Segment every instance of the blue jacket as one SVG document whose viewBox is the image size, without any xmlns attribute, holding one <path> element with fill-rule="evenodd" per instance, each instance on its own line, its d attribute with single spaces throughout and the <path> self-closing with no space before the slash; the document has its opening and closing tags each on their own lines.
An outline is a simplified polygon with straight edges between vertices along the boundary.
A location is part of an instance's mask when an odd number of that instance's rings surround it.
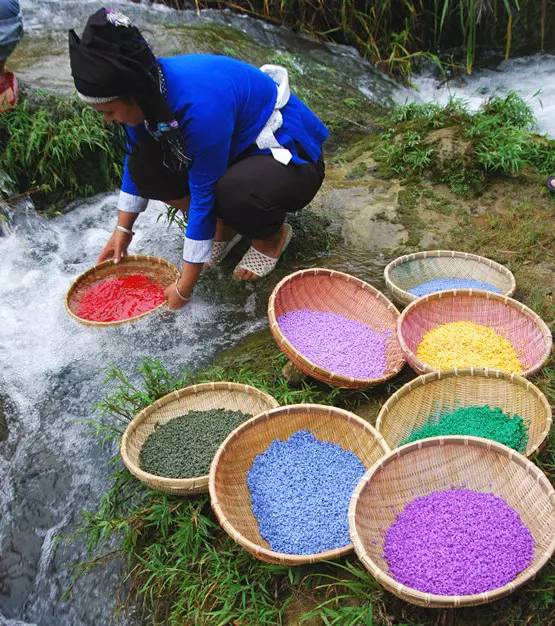
<svg viewBox="0 0 555 626">
<path fill-rule="evenodd" d="M 187 155 L 192 158 L 189 174 L 190 203 L 183 259 L 192 262 L 204 262 L 209 261 L 216 222 L 215 205 L 215 186 L 231 163 L 241 157 L 257 154 L 270 153 L 270 149 L 259 149 L 255 142 L 274 109 L 277 96 L 277 86 L 269 76 L 247 63 L 224 56 L 193 54 L 159 59 L 166 81 L 169 106 L 175 113 L 184 137 Z M 328 135 L 327 129 L 313 112 L 292 93 L 289 100 L 281 110 L 283 124 L 275 133 L 277 142 L 292 153 L 291 162 L 298 164 L 306 162 L 298 155 L 297 145 L 301 146 L 311 161 L 316 161 L 321 154 L 322 146 Z M 138 212 L 146 208 L 147 200 L 138 197 L 137 189 L 129 173 L 126 158 L 119 206 L 121 210 Z M 127 128 L 132 141 L 146 131 L 143 125 Z"/>
</svg>

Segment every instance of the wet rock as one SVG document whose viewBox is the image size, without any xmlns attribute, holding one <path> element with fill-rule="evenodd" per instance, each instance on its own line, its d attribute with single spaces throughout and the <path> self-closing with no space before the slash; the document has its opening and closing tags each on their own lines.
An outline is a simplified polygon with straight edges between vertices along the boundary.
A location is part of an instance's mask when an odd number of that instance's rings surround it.
<svg viewBox="0 0 555 626">
<path fill-rule="evenodd" d="M 320 201 L 320 210 L 325 214 L 332 214 L 340 221 L 343 240 L 345 245 L 363 248 L 370 251 L 394 249 L 406 242 L 408 235 L 403 225 L 399 222 L 398 209 L 398 194 L 401 186 L 393 181 L 371 180 L 367 185 L 342 188 L 332 188 L 322 195 Z"/>
<path fill-rule="evenodd" d="M 53 452 L 45 449 L 38 452 L 30 458 L 27 467 L 21 467 L 14 486 L 15 500 L 10 504 L 11 514 L 18 522 L 8 527 L 1 548 L 2 557 L 0 565 L 0 604 L 13 617 L 20 616 L 29 595 L 35 587 L 36 573 L 42 555 L 45 533 L 59 522 L 60 510 L 71 489 L 71 477 L 61 459 Z"/>
<path fill-rule="evenodd" d="M 69 56 L 67 52 L 67 43 L 56 37 L 54 33 L 46 35 L 41 35 L 37 37 L 25 36 L 9 60 L 9 68 L 17 73 L 17 77 L 34 86 L 50 90 L 60 94 L 70 95 L 74 92 L 69 63 Z"/>
<path fill-rule="evenodd" d="M 428 249 L 436 247 L 442 247 L 450 232 L 457 224 L 458 220 L 458 216 L 454 215 L 440 215 L 432 210 L 424 207 L 418 207 L 418 214 L 425 224 L 423 232 L 420 241 L 420 247 L 423 249 Z"/>
<path fill-rule="evenodd" d="M 472 143 L 460 137 L 460 129 L 455 127 L 439 128 L 431 132 L 427 136 L 424 143 L 433 145 L 435 150 L 440 167 L 454 160 L 467 160 L 469 151 Z"/>
</svg>

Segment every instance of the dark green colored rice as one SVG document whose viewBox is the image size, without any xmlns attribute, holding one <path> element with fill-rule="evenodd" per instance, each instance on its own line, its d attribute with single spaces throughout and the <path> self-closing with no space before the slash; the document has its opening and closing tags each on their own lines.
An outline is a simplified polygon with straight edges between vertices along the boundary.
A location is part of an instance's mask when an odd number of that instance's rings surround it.
<svg viewBox="0 0 555 626">
<path fill-rule="evenodd" d="M 176 417 L 165 424 L 157 426 L 144 443 L 139 456 L 139 462 L 141 469 L 149 473 L 169 478 L 192 478 L 208 474 L 211 462 L 218 448 L 230 432 L 252 416 L 241 412 L 222 409 L 216 409 L 205 411 L 192 411 L 182 416 Z"/>
</svg>

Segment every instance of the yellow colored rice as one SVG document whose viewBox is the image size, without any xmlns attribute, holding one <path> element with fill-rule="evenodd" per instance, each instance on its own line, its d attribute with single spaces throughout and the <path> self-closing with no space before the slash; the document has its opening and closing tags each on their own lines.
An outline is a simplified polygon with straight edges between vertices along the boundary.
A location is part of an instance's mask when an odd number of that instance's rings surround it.
<svg viewBox="0 0 555 626">
<path fill-rule="evenodd" d="M 522 373 L 522 367 L 514 347 L 509 341 L 497 333 L 493 328 L 468 321 L 460 321 L 440 325 L 425 333 L 417 348 L 416 356 L 431 367 L 437 370 L 444 370 L 453 368 L 480 367 L 502 370 L 511 373 Z"/>
</svg>

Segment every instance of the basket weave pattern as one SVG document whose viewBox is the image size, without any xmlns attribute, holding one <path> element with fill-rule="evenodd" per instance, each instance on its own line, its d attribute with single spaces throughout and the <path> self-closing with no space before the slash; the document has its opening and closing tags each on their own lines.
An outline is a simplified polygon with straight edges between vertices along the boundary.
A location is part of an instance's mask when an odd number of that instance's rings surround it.
<svg viewBox="0 0 555 626">
<path fill-rule="evenodd" d="M 428 607 L 455 607 L 482 604 L 504 597 L 529 580 L 549 561 L 555 549 L 555 491 L 542 471 L 523 456 L 504 446 L 485 439 L 470 437 L 439 437 L 416 442 L 398 448 L 376 463 L 365 475 L 356 488 L 350 503 L 349 514 L 350 533 L 356 553 L 370 573 L 387 589 L 405 601 Z M 518 513 L 533 535 L 536 544 L 532 564 L 507 585 L 485 593 L 463 596 L 446 596 L 424 593 L 400 584 L 388 574 L 388 566 L 382 556 L 386 531 L 406 505 L 414 498 L 449 489 L 454 485 L 461 485 L 475 491 L 493 493 L 502 498 Z"/>
<path fill-rule="evenodd" d="M 490 292 L 471 290 L 454 290 L 434 293 L 415 300 L 403 312 L 398 321 L 397 332 L 400 344 L 408 362 L 417 373 L 427 373 L 435 370 L 417 358 L 415 353 L 424 334 L 436 326 L 457 321 L 469 321 L 492 328 L 510 342 L 514 347 L 523 369 L 522 376 L 528 376 L 538 371 L 548 359 L 552 345 L 552 338 L 548 327 L 536 313 L 518 301 Z"/>
<path fill-rule="evenodd" d="M 391 396 L 383 406 L 377 418 L 376 427 L 384 437 L 390 448 L 396 448 L 416 429 L 427 423 L 432 415 L 452 411 L 460 407 L 488 405 L 499 408 L 509 415 L 517 414 L 522 417 L 528 431 L 528 441 L 525 453 L 529 457 L 538 450 L 546 439 L 552 424 L 552 413 L 551 408 L 544 394 L 533 384 L 520 376 L 490 370 L 478 369 L 425 374 L 408 383 Z"/>
<path fill-rule="evenodd" d="M 176 266 L 159 257 L 131 255 L 122 258 L 117 264 L 112 260 L 105 261 L 91 268 L 76 278 L 70 287 L 66 295 L 65 302 L 66 309 L 71 316 L 79 322 L 86 325 L 105 327 L 114 326 L 134 321 L 153 312 L 165 304 L 162 304 L 147 312 L 122 320 L 106 322 L 91 321 L 78 316 L 77 312 L 81 298 L 90 287 L 103 280 L 110 278 L 115 278 L 136 273 L 143 274 L 155 282 L 163 286 L 169 285 L 179 277 L 179 271 Z"/>
<path fill-rule="evenodd" d="M 502 265 L 484 257 L 464 252 L 439 250 L 414 253 L 401 256 L 389 263 L 384 270 L 385 282 L 395 301 L 404 305 L 408 304 L 418 297 L 407 291 L 421 284 L 435 279 L 450 278 L 473 279 L 488 283 L 498 288 L 503 296 L 512 296 L 516 287 L 516 283 L 513 273 Z"/>
<path fill-rule="evenodd" d="M 275 439 L 285 440 L 300 429 L 310 430 L 318 439 L 333 442 L 356 454 L 367 469 L 389 450 L 382 436 L 369 424 L 354 414 L 338 408 L 318 405 L 305 404 L 281 407 L 265 413 L 244 423 L 232 432 L 219 449 L 211 466 L 209 484 L 212 507 L 222 527 L 236 542 L 260 560 L 272 563 L 298 565 L 342 556 L 352 551 L 352 544 L 313 555 L 292 555 L 273 551 L 259 533 L 258 523 L 252 512 L 250 495 L 247 484 L 247 474 L 255 457 L 264 452 Z"/>
<path fill-rule="evenodd" d="M 293 363 L 305 374 L 334 386 L 350 388 L 365 388 L 382 382 L 397 374 L 404 364 L 404 359 L 396 334 L 396 325 L 399 313 L 395 306 L 378 290 L 361 280 L 344 273 L 326 269 L 316 268 L 296 272 L 284 278 L 275 288 L 269 299 L 268 313 L 271 333 L 279 347 Z M 375 331 L 390 331 L 391 335 L 386 343 L 386 370 L 383 376 L 378 379 L 357 379 L 332 372 L 317 365 L 298 352 L 282 333 L 277 320 L 282 314 L 299 309 L 306 309 L 334 313 L 365 324 Z"/>
<path fill-rule="evenodd" d="M 170 393 L 162 397 L 135 416 L 126 429 L 121 442 L 121 455 L 124 463 L 133 475 L 153 489 L 173 494 L 189 495 L 208 492 L 208 475 L 181 479 L 163 477 L 148 473 L 140 469 L 139 457 L 142 446 L 155 427 L 191 411 L 204 411 L 218 409 L 243 412 L 254 416 L 278 406 L 276 399 L 250 386 L 226 382 L 218 382 L 194 385 Z"/>
</svg>

